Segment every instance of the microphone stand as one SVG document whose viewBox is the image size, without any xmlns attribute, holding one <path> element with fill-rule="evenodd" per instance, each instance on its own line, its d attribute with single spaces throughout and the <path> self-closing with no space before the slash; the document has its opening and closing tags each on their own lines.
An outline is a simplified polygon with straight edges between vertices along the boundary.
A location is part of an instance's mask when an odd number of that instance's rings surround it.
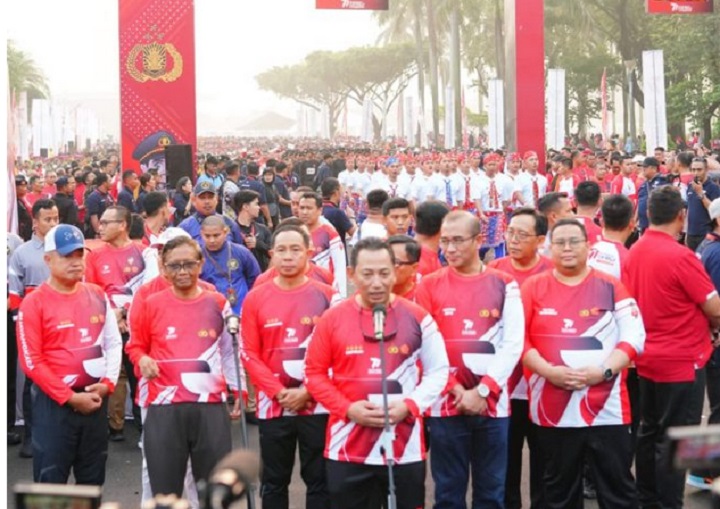
<svg viewBox="0 0 720 509">
<path fill-rule="evenodd" d="M 381 453 L 384 457 L 388 468 L 388 509 L 397 509 L 396 490 L 394 476 L 394 453 L 393 444 L 395 436 L 393 431 L 390 426 L 389 417 L 388 392 L 386 359 L 384 330 L 385 308 L 383 305 L 381 310 L 376 307 L 373 313 L 382 312 L 382 326 L 375 333 L 376 337 L 379 341 L 380 349 L 380 359 L 384 422 L 384 427 L 381 439 Z"/>
<path fill-rule="evenodd" d="M 232 339 L 234 365 L 236 378 L 238 386 L 238 392 L 240 415 L 241 441 L 243 448 L 249 450 L 250 446 L 248 436 L 247 423 L 245 415 L 245 405 L 242 394 L 242 389 L 239 354 L 239 317 L 232 315 L 226 319 L 226 328 L 231 335 Z M 252 484 L 249 484 L 246 491 L 248 505 L 248 509 L 255 509 L 256 505 L 255 506 L 254 488 Z M 237 320 L 237 325 L 234 324 L 236 318 Z"/>
</svg>

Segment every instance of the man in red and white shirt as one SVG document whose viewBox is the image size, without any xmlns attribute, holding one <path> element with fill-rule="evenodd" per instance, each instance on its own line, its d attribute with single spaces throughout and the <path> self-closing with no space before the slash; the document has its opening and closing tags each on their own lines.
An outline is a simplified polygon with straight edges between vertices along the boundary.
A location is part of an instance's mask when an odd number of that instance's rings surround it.
<svg viewBox="0 0 720 509">
<path fill-rule="evenodd" d="M 637 204 L 637 188 L 635 182 L 635 176 L 633 175 L 634 165 L 630 156 L 623 157 L 620 173 L 613 178 L 611 186 L 611 194 L 622 194 L 628 197 L 632 202 L 635 207 Z"/>
<path fill-rule="evenodd" d="M 261 455 L 263 463 L 261 496 L 263 507 L 270 509 L 287 509 L 289 505 L 288 490 L 295 461 L 295 449 L 299 446 L 301 467 L 307 489 L 306 507 L 327 507 L 328 499 L 323 455 L 325 434 L 328 419 L 327 410 L 313 400 L 303 383 L 305 355 L 315 322 L 330 307 L 333 295 L 333 288 L 310 279 L 306 274 L 306 265 L 312 253 L 309 234 L 299 226 L 281 226 L 273 236 L 273 264 L 277 271 L 277 277 L 247 294 L 242 313 L 243 363 L 257 391 L 257 414 L 259 427 Z"/>
<path fill-rule="evenodd" d="M 482 240 L 479 220 L 464 210 L 447 214 L 442 224 L 440 243 L 449 266 L 422 279 L 416 291 L 416 301 L 432 315 L 444 339 L 452 372 L 442 396 L 434 402 L 429 412 L 430 439 L 432 448 L 431 469 L 435 487 L 435 500 L 439 507 L 461 507 L 465 502 L 468 474 L 473 464 L 473 494 L 474 506 L 481 500 L 493 507 L 503 507 L 510 407 L 508 381 L 518 362 L 523 346 L 524 323 L 519 287 L 508 274 L 484 266 L 478 254 Z"/>
<path fill-rule="evenodd" d="M 602 206 L 602 222 L 603 226 L 600 240 L 592 244 L 588 257 L 588 265 L 595 269 L 608 274 L 618 279 L 622 279 L 622 268 L 625 263 L 629 251 L 624 244 L 635 229 L 634 210 L 632 202 L 625 195 L 615 194 L 604 199 Z"/>
<path fill-rule="evenodd" d="M 530 494 L 532 507 L 544 507 L 542 482 L 543 466 L 535 429 L 529 418 L 528 397 L 528 388 L 523 375 L 522 363 L 518 362 L 508 382 L 508 390 L 511 400 L 511 412 L 509 429 L 507 474 L 505 484 L 505 509 L 520 509 L 522 502 L 520 489 L 523 457 L 523 446 L 526 438 L 530 449 Z M 521 286 L 529 277 L 553 269 L 552 262 L 539 254 L 539 248 L 543 245 L 547 232 L 547 219 L 532 208 L 525 207 L 514 211 L 506 232 L 508 256 L 490 262 L 489 267 L 507 273 Z"/>
<path fill-rule="evenodd" d="M 576 219 L 582 223 L 588 234 L 588 238 L 591 245 L 600 240 L 602 234 L 600 226 L 595 223 L 601 206 L 602 198 L 602 193 L 599 185 L 593 181 L 585 181 L 579 183 L 575 190 L 575 199 L 577 206 Z"/>
<path fill-rule="evenodd" d="M 49 268 L 50 278 L 22 300 L 16 325 L 20 366 L 33 383 L 33 477 L 35 482 L 67 484 L 71 470 L 77 484 L 103 485 L 108 446 L 107 435 L 107 397 L 114 389 L 118 379 L 122 345 L 115 317 L 103 291 L 95 285 L 82 283 L 85 269 L 84 238 L 79 229 L 70 225 L 57 225 L 44 236 L 45 260 Z"/>
<path fill-rule="evenodd" d="M 201 249 L 194 240 L 179 236 L 165 244 L 162 255 L 163 274 L 173 284 L 165 290 L 153 294 L 146 299 L 143 311 L 133 326 L 134 337 L 127 347 L 128 354 L 147 383 L 148 410 L 143 429 L 143 445 L 152 492 L 181 496 L 188 458 L 192 460 L 193 474 L 196 480 L 207 479 L 212 469 L 231 449 L 230 423 L 225 405 L 227 384 L 237 392 L 238 384 L 235 369 L 235 361 L 230 334 L 225 329 L 225 319 L 231 312 L 229 305 L 221 294 L 203 289 L 197 284 L 203 261 Z M 239 393 L 231 417 L 239 418 Z M 241 381 L 245 375 L 241 367 Z"/>
<path fill-rule="evenodd" d="M 395 280 L 393 251 L 388 244 L 376 238 L 367 238 L 358 242 L 351 256 L 351 276 L 358 291 L 355 295 L 325 312 L 319 320 L 306 355 L 306 384 L 311 396 L 330 411 L 326 442 L 327 480 L 332 509 L 380 508 L 388 488 L 388 461 L 393 459 L 398 509 L 412 509 L 424 506 L 425 457 L 426 453 L 423 437 L 423 414 L 440 395 L 448 380 L 448 362 L 442 338 L 432 317 L 417 305 L 390 292 Z M 374 339 L 373 307 L 379 304 L 387 306 L 383 342 Z M 393 439 L 384 434 L 383 381 L 383 357 L 386 364 L 389 422 Z"/>
<path fill-rule="evenodd" d="M 100 286 L 106 293 L 116 317 L 123 341 L 127 342 L 129 337 L 126 316 L 132 300 L 132 293 L 140 286 L 142 279 L 141 275 L 144 269 L 143 246 L 132 241 L 129 237 L 131 214 L 124 206 L 110 206 L 103 213 L 98 223 L 102 245 L 92 250 L 87 257 L 86 281 Z M 132 400 L 134 401 L 137 387 L 137 381 L 128 358 L 124 354 L 118 389 L 109 400 L 110 428 L 111 441 L 124 441 L 125 403 L 127 395 L 126 382 L 129 382 Z M 140 428 L 141 417 L 138 405 L 133 405 L 133 413 L 136 427 Z"/>
<path fill-rule="evenodd" d="M 646 324 L 647 338 L 645 353 L 636 362 L 640 382 L 641 422 L 638 437 L 636 461 L 637 483 L 642 507 L 683 508 L 685 472 L 673 470 L 665 438 L 668 427 L 700 425 L 704 400 L 705 366 L 712 352 L 711 330 L 720 327 L 720 299 L 712 281 L 693 252 L 678 243 L 677 239 L 684 226 L 686 217 L 685 205 L 678 189 L 664 185 L 652 192 L 648 201 L 648 217 L 651 225 L 630 251 L 623 269 L 623 280 L 637 300 Z"/>
<path fill-rule="evenodd" d="M 551 230 L 553 269 L 532 277 L 523 284 L 522 297 L 526 319 L 526 345 L 523 360 L 528 378 L 530 418 L 538 426 L 537 435 L 545 465 L 545 507 L 556 509 L 582 506 L 582 471 L 579 467 L 587 455 L 593 469 L 599 502 L 602 507 L 637 508 L 637 495 L 631 471 L 633 452 L 630 430 L 630 407 L 626 389 L 625 368 L 643 351 L 645 332 L 637 304 L 620 281 L 586 266 L 589 244 L 585 228 L 574 219 L 562 219 Z"/>
<path fill-rule="evenodd" d="M 346 253 L 337 230 L 328 221 L 321 221 L 322 211 L 322 199 L 315 193 L 304 193 L 299 200 L 299 217 L 307 226 L 310 231 L 312 242 L 315 252 L 312 261 L 318 265 L 332 272 L 340 294 L 343 298 L 347 296 Z"/>
</svg>

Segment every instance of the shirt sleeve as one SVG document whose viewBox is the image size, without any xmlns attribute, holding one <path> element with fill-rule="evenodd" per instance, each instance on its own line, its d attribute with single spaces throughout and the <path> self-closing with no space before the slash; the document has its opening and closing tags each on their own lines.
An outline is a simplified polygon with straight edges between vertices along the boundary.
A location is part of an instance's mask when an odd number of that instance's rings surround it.
<svg viewBox="0 0 720 509">
<path fill-rule="evenodd" d="M 306 353 L 305 370 L 305 386 L 315 400 L 324 406 L 332 414 L 337 416 L 341 419 L 347 420 L 347 412 L 352 402 L 340 391 L 335 387 L 329 374 L 333 366 L 332 339 L 332 331 L 336 324 L 325 314 L 320 319 L 314 331 Z"/>
<path fill-rule="evenodd" d="M 21 367 L 27 376 L 46 394 L 60 405 L 64 405 L 73 396 L 73 391 L 53 371 L 47 364 L 43 351 L 43 313 L 39 293 L 23 301 L 18 314 L 17 325 L 17 337 L 19 357 Z"/>
<path fill-rule="evenodd" d="M 261 336 L 261 332 L 257 316 L 258 310 L 258 300 L 261 296 L 256 292 L 250 292 L 244 303 L 242 313 L 242 326 L 241 331 L 243 344 L 242 357 L 245 368 L 249 374 L 254 385 L 271 398 L 275 398 L 279 392 L 285 388 L 262 359 L 263 346 Z"/>
<path fill-rule="evenodd" d="M 521 357 L 521 361 L 528 351 L 535 348 L 531 341 L 532 336 L 531 333 L 533 318 L 533 310 L 534 288 L 533 279 L 529 278 L 521 287 L 521 299 L 523 308 L 524 324 L 524 330 L 525 328 L 523 351 Z"/>
<path fill-rule="evenodd" d="M 613 313 L 613 317 L 619 329 L 619 341 L 615 348 L 625 352 L 632 361 L 643 352 L 646 335 L 645 329 L 641 313 L 634 298 L 633 299 L 620 281 L 614 282 L 615 288 L 615 309 Z"/>
<path fill-rule="evenodd" d="M 96 194 L 90 194 L 86 201 L 86 211 L 88 219 L 91 215 L 99 216 L 100 212 L 100 202 Z"/>
<path fill-rule="evenodd" d="M 343 298 L 347 297 L 347 263 L 344 248 L 339 236 L 335 231 L 331 239 L 329 248 L 333 269 L 334 276 L 339 292 Z"/>
<path fill-rule="evenodd" d="M 25 294 L 24 281 L 24 269 L 20 257 L 16 250 L 11 257 L 8 269 L 9 306 L 11 310 L 17 310 L 19 307 Z"/>
<path fill-rule="evenodd" d="M 101 382 L 107 385 L 112 394 L 119 378 L 122 358 L 122 341 L 121 336 L 114 312 L 107 298 L 106 299 L 106 311 L 105 322 L 101 334 L 101 340 L 106 362 L 106 376 Z"/>
<path fill-rule="evenodd" d="M 420 358 L 422 366 L 422 381 L 408 397 L 414 405 L 410 405 L 411 413 L 416 416 L 422 415 L 443 392 L 448 382 L 449 376 L 449 362 L 444 341 L 436 323 L 428 312 L 421 321 L 422 343 L 420 351 Z"/>
<path fill-rule="evenodd" d="M 502 315 L 503 331 L 502 339 L 498 344 L 494 358 L 488 367 L 487 373 L 482 381 L 491 388 L 491 392 L 498 395 L 502 389 L 507 390 L 507 381 L 514 371 L 523 350 L 525 329 L 525 320 L 519 286 L 514 280 L 505 285 L 505 295 Z"/>
<path fill-rule="evenodd" d="M 242 257 L 243 272 L 247 282 L 248 289 L 252 288 L 256 280 L 261 273 L 260 266 L 250 250 L 240 245 L 241 258 Z"/>
<path fill-rule="evenodd" d="M 686 256 L 675 267 L 677 284 L 685 293 L 690 301 L 696 304 L 701 305 L 718 293 L 702 264 L 693 253 L 688 250 Z"/>
</svg>

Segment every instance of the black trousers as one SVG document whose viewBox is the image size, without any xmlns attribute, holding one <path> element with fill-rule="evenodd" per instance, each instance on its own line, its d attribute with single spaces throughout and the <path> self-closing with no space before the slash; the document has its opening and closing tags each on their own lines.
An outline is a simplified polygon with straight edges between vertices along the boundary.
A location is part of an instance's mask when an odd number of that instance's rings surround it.
<svg viewBox="0 0 720 509">
<path fill-rule="evenodd" d="M 71 468 L 77 484 L 102 485 L 105 480 L 105 470 L 108 446 L 107 427 L 107 398 L 100 409 L 91 415 L 83 415 L 74 411 L 68 405 L 60 406 L 33 384 L 32 391 L 33 415 L 33 476 L 35 482 L 63 484 L 67 483 Z"/>
<path fill-rule="evenodd" d="M 232 450 L 230 419 L 225 404 L 191 403 L 179 403 L 167 405 L 153 405 L 149 406 L 143 429 L 143 445 L 151 488 L 154 494 L 173 494 L 182 497 L 184 479 L 189 456 L 193 474 L 196 481 L 207 480 L 212 470 L 219 461 Z"/>
<path fill-rule="evenodd" d="M 7 361 L 6 365 L 7 375 L 7 419 L 8 431 L 12 430 L 15 425 L 16 415 L 16 384 L 17 370 L 18 354 L 16 338 L 15 317 L 15 313 L 7 310 L 7 323 L 6 327 L 7 333 Z"/>
<path fill-rule="evenodd" d="M 305 507 L 309 509 L 328 509 L 330 505 L 327 487 L 323 454 L 325 443 L 325 435 L 328 419 L 328 415 L 313 415 L 309 416 L 294 416 L 271 419 L 262 419 L 258 420 L 261 455 L 263 464 L 261 484 L 261 494 L 263 509 L 287 509 L 289 505 L 288 488 L 290 484 L 295 460 L 296 444 L 299 450 L 301 475 L 306 486 L 306 500 Z"/>
<path fill-rule="evenodd" d="M 542 450 L 545 469 L 543 478 L 544 484 L 545 507 L 549 509 L 583 509 L 582 466 L 584 459 L 588 458 L 595 481 L 600 509 L 634 509 L 638 507 L 636 489 L 631 471 L 632 455 L 631 436 L 629 426 L 596 426 L 580 428 L 561 428 L 537 427 L 537 438 Z"/>
<path fill-rule="evenodd" d="M 636 460 L 637 483 L 641 508 L 679 509 L 683 507 L 685 480 L 685 472 L 672 470 L 668 442 L 666 435 L 668 428 L 676 426 L 700 425 L 704 400 L 705 370 L 696 370 L 694 382 L 674 383 L 659 383 L 640 377 L 640 390 L 641 422 L 638 434 Z"/>
<path fill-rule="evenodd" d="M 710 409 L 710 415 L 707 422 L 709 424 L 716 424 L 720 423 L 720 348 L 715 348 L 711 357 L 705 368 L 706 380 L 706 391 Z M 709 469 L 711 470 L 695 471 L 691 473 L 703 477 L 710 477 L 715 478 L 720 476 L 720 470 L 716 469 Z"/>
<path fill-rule="evenodd" d="M 542 479 L 543 473 L 542 457 L 537 440 L 536 426 L 530 421 L 528 400 L 511 399 L 511 414 L 508 441 L 508 463 L 505 488 L 505 509 L 520 509 L 522 505 L 521 490 L 523 450 L 524 443 L 526 439 L 530 450 L 530 487 L 531 509 L 540 509 L 544 508 Z"/>
<path fill-rule="evenodd" d="M 368 465 L 330 460 L 326 460 L 327 481 L 332 509 L 379 509 L 387 506 L 388 490 L 388 466 Z M 426 466 L 424 461 L 402 465 L 395 465 L 393 470 L 396 488 L 397 509 L 419 509 L 424 507 Z"/>
<path fill-rule="evenodd" d="M 630 405 L 631 415 L 631 428 L 633 443 L 633 454 L 635 453 L 637 442 L 637 435 L 641 419 L 640 406 L 640 398 L 639 379 L 636 368 L 628 368 L 626 374 L 626 383 Z"/>
</svg>

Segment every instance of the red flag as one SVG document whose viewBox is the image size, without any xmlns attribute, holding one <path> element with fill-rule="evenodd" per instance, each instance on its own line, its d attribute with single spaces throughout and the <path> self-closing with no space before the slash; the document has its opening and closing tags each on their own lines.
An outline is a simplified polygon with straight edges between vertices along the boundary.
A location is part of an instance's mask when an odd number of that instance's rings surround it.
<svg viewBox="0 0 720 509">
<path fill-rule="evenodd" d="M 606 75 L 606 69 L 604 68 L 601 81 L 601 96 L 602 118 L 602 129 L 603 139 L 608 139 L 608 128 L 607 93 L 606 86 L 607 88 Z"/>
</svg>

